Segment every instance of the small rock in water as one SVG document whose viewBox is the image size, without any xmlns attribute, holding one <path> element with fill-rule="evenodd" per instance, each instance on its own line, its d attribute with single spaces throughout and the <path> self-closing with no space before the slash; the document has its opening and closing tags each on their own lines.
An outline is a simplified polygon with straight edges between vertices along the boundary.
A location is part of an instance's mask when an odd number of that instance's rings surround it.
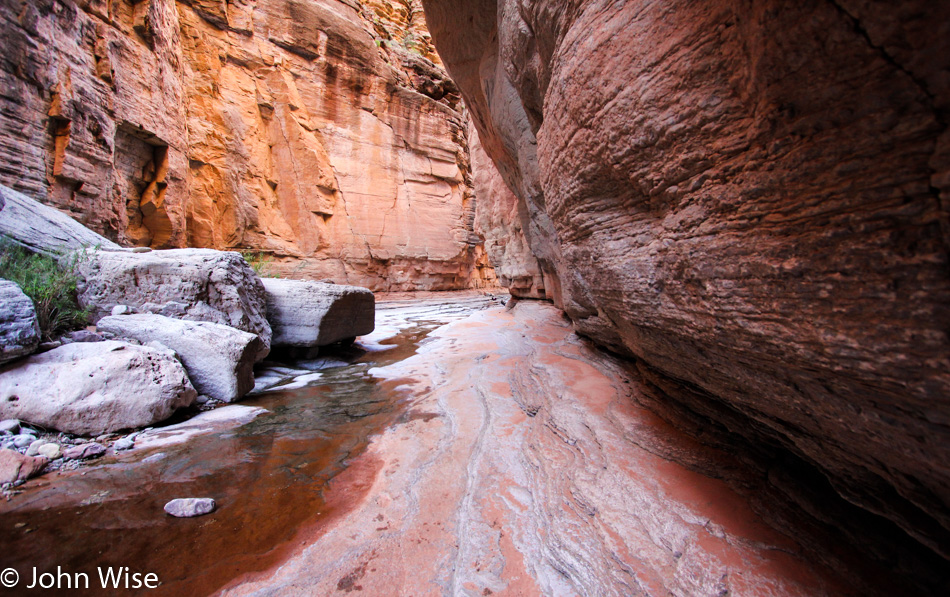
<svg viewBox="0 0 950 597">
<path fill-rule="evenodd" d="M 205 404 L 208 402 L 210 398 L 206 395 L 202 395 L 197 396 L 196 403 L 199 404 Z"/>
<path fill-rule="evenodd" d="M 39 447 L 38 451 L 39 455 L 43 456 L 52 461 L 60 458 L 63 454 L 62 448 L 58 444 L 52 443 L 46 443 Z"/>
<path fill-rule="evenodd" d="M 128 436 L 119 439 L 114 443 L 113 447 L 116 452 L 121 451 L 132 449 L 134 447 L 135 437 L 133 436 Z"/>
<path fill-rule="evenodd" d="M 16 419 L 9 419 L 0 421 L 0 431 L 6 431 L 10 433 L 15 434 L 19 432 L 20 426 L 20 421 Z"/>
<path fill-rule="evenodd" d="M 98 443 L 88 443 L 71 447 L 64 451 L 64 458 L 71 459 L 83 460 L 95 458 L 102 456 L 106 451 L 105 447 Z"/>
<path fill-rule="evenodd" d="M 212 512 L 216 509 L 216 504 L 214 500 L 210 498 L 180 498 L 168 502 L 164 507 L 165 512 L 172 516 L 181 518 L 201 516 Z"/>
<path fill-rule="evenodd" d="M 19 434 L 13 437 L 13 442 L 14 446 L 18 448 L 27 448 L 32 442 L 36 441 L 36 437 L 31 434 Z"/>
</svg>

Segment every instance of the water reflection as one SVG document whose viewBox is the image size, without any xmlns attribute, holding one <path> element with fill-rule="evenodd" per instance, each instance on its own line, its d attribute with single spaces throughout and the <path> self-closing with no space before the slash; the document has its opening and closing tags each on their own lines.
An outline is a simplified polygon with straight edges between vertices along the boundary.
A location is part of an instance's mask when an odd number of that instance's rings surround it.
<svg viewBox="0 0 950 597">
<path fill-rule="evenodd" d="M 20 594 L 36 568 L 40 572 L 85 572 L 90 578 L 89 591 L 63 591 L 72 594 L 101 594 L 97 567 L 128 567 L 132 573 L 157 573 L 163 584 L 148 595 L 200 595 L 212 593 L 235 579 L 273 566 L 300 544 L 300 539 L 336 513 L 325 501 L 326 491 L 351 458 L 361 452 L 371 437 L 406 414 L 408 397 L 396 390 L 396 383 L 377 380 L 368 371 L 407 358 L 432 329 L 490 303 L 482 299 L 465 306 L 438 303 L 407 309 L 380 305 L 377 334 L 329 360 L 316 359 L 287 365 L 296 368 L 323 367 L 320 378 L 308 387 L 265 393 L 241 403 L 270 411 L 247 423 L 218 432 L 195 436 L 182 443 L 103 458 L 97 465 L 69 473 L 49 475 L 30 482 L 24 493 L 0 505 L 0 567 L 18 569 L 21 579 L 19 589 L 0 594 Z M 213 497 L 220 507 L 213 514 L 195 519 L 172 519 L 161 510 L 168 500 L 179 497 Z"/>
</svg>

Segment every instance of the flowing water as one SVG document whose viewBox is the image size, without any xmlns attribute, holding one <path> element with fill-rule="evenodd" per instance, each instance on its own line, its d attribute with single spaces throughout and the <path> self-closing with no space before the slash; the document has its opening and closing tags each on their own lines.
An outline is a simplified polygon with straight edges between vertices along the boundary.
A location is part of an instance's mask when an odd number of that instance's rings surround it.
<svg viewBox="0 0 950 597">
<path fill-rule="evenodd" d="M 334 495 L 334 480 L 365 447 L 372 436 L 408 416 L 404 386 L 375 378 L 371 370 L 407 359 L 433 329 L 496 303 L 482 295 L 454 294 L 422 300 L 384 303 L 377 306 L 377 331 L 343 353 L 324 358 L 271 365 L 264 376 L 284 376 L 287 384 L 254 396 L 219 412 L 238 411 L 239 419 L 214 423 L 211 431 L 178 436 L 178 443 L 161 442 L 162 433 L 140 439 L 135 450 L 117 455 L 110 454 L 90 466 L 66 473 L 54 473 L 29 482 L 20 495 L 0 504 L 0 565 L 19 571 L 19 587 L 1 594 L 23 594 L 35 574 L 65 572 L 55 580 L 61 591 L 34 590 L 43 594 L 102 594 L 98 569 L 128 567 L 130 587 L 136 574 L 156 573 L 161 583 L 157 590 L 129 591 L 152 595 L 204 595 L 277 564 L 296 546 L 347 507 L 355 495 Z M 193 519 L 174 519 L 163 513 L 163 504 L 177 497 L 214 497 L 219 507 L 213 514 Z M 88 574 L 89 591 L 65 590 L 67 579 L 83 587 L 86 580 L 75 573 Z M 360 487 L 359 483 L 346 482 L 347 492 Z M 294 373 L 304 373 L 303 382 L 294 383 Z M 266 410 L 259 415 L 249 406 Z"/>
</svg>

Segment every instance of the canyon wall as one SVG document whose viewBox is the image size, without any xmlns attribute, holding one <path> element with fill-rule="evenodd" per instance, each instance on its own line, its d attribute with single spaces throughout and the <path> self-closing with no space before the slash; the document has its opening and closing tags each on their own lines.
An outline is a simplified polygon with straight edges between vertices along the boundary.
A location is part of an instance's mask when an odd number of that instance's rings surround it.
<svg viewBox="0 0 950 597">
<path fill-rule="evenodd" d="M 485 192 L 482 207 L 510 219 L 493 227 L 503 236 L 505 225 L 525 238 L 542 273 L 545 293 L 565 310 L 579 333 L 635 360 L 645 378 L 698 421 L 745 437 L 751 446 L 816 471 L 845 500 L 879 515 L 940 556 L 950 558 L 950 288 L 947 215 L 950 186 L 950 5 L 919 0 L 900 3 L 812 0 L 801 2 L 722 0 L 711 3 L 590 0 L 424 0 L 428 23 L 442 59 L 461 90 L 483 146 L 515 198 Z M 846 527 L 810 501 L 801 506 L 832 525 Z"/>
<path fill-rule="evenodd" d="M 494 278 L 474 226 L 474 204 L 465 128 L 457 91 L 442 69 L 422 54 L 432 55 L 420 10 L 408 1 L 375 0 L 364 5 L 354 0 L 40 0 L 1 0 L 0 29 L 7 50 L 0 63 L 0 182 L 69 213 L 96 231 L 125 245 L 257 250 L 265 257 L 267 272 L 288 277 L 330 279 L 380 290 L 453 289 L 491 284 Z"/>
</svg>

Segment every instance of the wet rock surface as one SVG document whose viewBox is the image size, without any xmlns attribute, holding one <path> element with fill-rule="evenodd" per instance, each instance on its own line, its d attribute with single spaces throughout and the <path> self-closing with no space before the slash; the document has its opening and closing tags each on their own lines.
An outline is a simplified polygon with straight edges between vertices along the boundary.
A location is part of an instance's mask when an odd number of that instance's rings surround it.
<svg viewBox="0 0 950 597">
<path fill-rule="evenodd" d="M 421 303 L 414 293 L 379 306 L 376 331 L 346 350 L 304 361 L 263 364 L 281 370 L 278 386 L 245 399 L 242 405 L 227 405 L 134 434 L 134 448 L 117 451 L 122 438 L 113 433 L 95 440 L 113 448 L 97 460 L 55 463 L 56 470 L 13 489 L 0 503 L 0 516 L 11 531 L 0 534 L 4 565 L 27 571 L 34 565 L 55 570 L 57 562 L 67 561 L 76 570 L 95 570 L 97 566 L 126 566 L 129 561 L 159 576 L 162 585 L 149 594 L 174 596 L 213 594 L 228 583 L 252 577 L 281 562 L 313 532 L 354 505 L 374 470 L 348 465 L 366 447 L 369 437 L 405 417 L 405 392 L 368 372 L 374 367 L 408 358 L 435 326 L 467 317 L 473 311 L 498 304 L 485 295 L 436 293 Z M 208 496 L 217 502 L 219 509 L 193 521 L 171 519 L 162 512 L 167 501 L 185 496 Z M 89 442 L 69 437 L 56 439 L 66 447 Z M 296 386 L 302 377 L 319 375 Z"/>
<path fill-rule="evenodd" d="M 723 445 L 717 449 L 692 440 L 646 408 L 656 390 L 624 362 L 596 350 L 577 337 L 558 310 L 542 303 L 521 301 L 511 310 L 493 309 L 438 329 L 415 357 L 373 372 L 411 395 L 409 416 L 377 437 L 349 469 L 373 471 L 352 484 L 354 509 L 311 535 L 284 564 L 252 582 L 235 583 L 224 594 L 330 594 L 359 590 L 369 594 L 640 595 L 810 595 L 887 594 L 900 585 L 837 537 L 832 527 L 821 527 L 763 482 L 763 474 Z M 840 504 L 828 501 L 829 512 Z"/>
<path fill-rule="evenodd" d="M 909 1 L 891 12 L 880 3 L 840 2 L 580 2 L 424 0 L 429 26 L 441 56 L 464 96 L 483 147 L 518 200 L 520 226 L 545 275 L 545 289 L 570 316 L 577 331 L 620 353 L 635 357 L 642 375 L 701 421 L 744 433 L 750 442 L 820 470 L 841 497 L 891 521 L 944 558 L 950 557 L 950 369 L 947 199 L 950 182 L 948 92 L 950 4 Z"/>
</svg>

